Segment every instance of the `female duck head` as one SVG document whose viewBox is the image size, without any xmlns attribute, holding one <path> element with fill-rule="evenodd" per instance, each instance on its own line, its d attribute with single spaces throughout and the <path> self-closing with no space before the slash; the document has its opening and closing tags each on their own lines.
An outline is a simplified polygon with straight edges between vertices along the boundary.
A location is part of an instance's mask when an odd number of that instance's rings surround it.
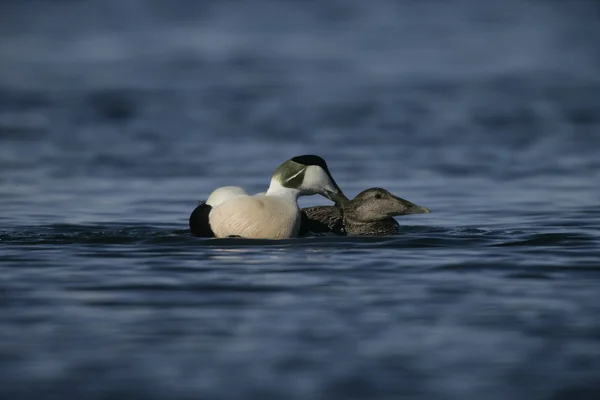
<svg viewBox="0 0 600 400">
<path fill-rule="evenodd" d="M 332 177 L 325 160 L 318 156 L 312 155 L 298 156 L 286 161 L 277 168 L 271 180 L 271 188 L 277 187 L 281 187 L 285 189 L 297 191 L 298 195 L 309 195 L 320 194 L 340 205 L 349 201 Z"/>
<path fill-rule="evenodd" d="M 386 219 L 391 217 L 410 214 L 430 213 L 429 209 L 415 204 L 392 194 L 386 190 L 381 188 L 370 188 L 360 193 L 351 201 L 344 206 L 344 214 L 354 220 L 365 222 L 372 222 Z"/>
</svg>

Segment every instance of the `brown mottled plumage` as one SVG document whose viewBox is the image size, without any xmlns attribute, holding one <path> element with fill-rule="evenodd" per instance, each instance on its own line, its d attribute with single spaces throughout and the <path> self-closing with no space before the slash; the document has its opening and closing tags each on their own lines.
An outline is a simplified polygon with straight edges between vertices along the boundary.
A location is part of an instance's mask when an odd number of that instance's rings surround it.
<svg viewBox="0 0 600 400">
<path fill-rule="evenodd" d="M 331 233 L 339 235 L 358 236 L 380 236 L 393 235 L 399 233 L 399 223 L 392 217 L 402 215 L 422 213 L 430 213 L 429 209 L 417 205 L 396 196 L 384 189 L 378 188 L 370 188 L 358 194 L 353 200 L 334 206 L 317 206 L 302 209 L 300 235 L 324 233 Z"/>
<path fill-rule="evenodd" d="M 344 227 L 342 209 L 336 206 L 313 206 L 315 207 L 303 208 L 301 212 L 301 224 L 299 233 L 299 237 L 311 233 L 315 234 L 320 233 L 334 233 L 338 235 L 346 235 Z"/>
</svg>

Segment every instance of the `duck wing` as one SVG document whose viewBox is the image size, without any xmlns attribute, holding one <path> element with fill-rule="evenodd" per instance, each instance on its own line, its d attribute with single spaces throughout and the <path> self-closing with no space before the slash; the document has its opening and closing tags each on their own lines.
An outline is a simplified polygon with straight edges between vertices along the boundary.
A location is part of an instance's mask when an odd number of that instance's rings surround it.
<svg viewBox="0 0 600 400">
<path fill-rule="evenodd" d="M 312 233 L 333 233 L 337 235 L 345 235 L 345 232 L 342 212 L 340 208 L 335 206 L 316 206 L 312 207 L 304 208 L 301 211 L 301 224 L 299 236 L 303 236 Z"/>
</svg>

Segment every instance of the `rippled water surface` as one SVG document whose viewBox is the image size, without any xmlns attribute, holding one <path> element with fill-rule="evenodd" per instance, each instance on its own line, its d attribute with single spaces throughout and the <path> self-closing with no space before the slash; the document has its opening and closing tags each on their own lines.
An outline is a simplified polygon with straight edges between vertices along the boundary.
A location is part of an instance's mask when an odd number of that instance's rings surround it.
<svg viewBox="0 0 600 400">
<path fill-rule="evenodd" d="M 596 2 L 522 1 L 489 2 L 463 1 L 176 2 L 174 1 L 26 1 L 0 4 L 0 398 L 5 399 L 127 398 L 132 399 L 400 399 L 595 399 L 600 397 L 600 72 L 600 10 Z M 392 237 L 312 237 L 279 241 L 194 238 L 187 232 L 187 218 L 197 203 L 220 185 L 240 185 L 255 193 L 266 189 L 274 169 L 287 158 L 308 153 L 324 156 L 336 180 L 349 196 L 376 185 L 432 210 L 431 214 L 400 217 L 402 233 Z M 315 195 L 300 201 L 303 206 L 329 203 Z"/>
</svg>

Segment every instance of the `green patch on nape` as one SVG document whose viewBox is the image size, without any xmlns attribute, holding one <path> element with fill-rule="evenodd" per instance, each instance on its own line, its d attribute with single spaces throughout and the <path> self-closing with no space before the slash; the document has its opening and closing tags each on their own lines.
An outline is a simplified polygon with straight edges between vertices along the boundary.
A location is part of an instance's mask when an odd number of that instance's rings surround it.
<svg viewBox="0 0 600 400">
<path fill-rule="evenodd" d="M 283 185 L 286 187 L 293 188 L 299 188 L 302 184 L 304 180 L 306 170 L 304 167 L 303 169 L 299 171 L 296 175 L 291 176 L 288 180 L 285 181 Z"/>
<path fill-rule="evenodd" d="M 278 167 L 274 174 L 274 178 L 278 180 L 283 187 L 290 188 L 299 188 L 304 180 L 306 170 L 306 166 L 289 160 Z"/>
</svg>

